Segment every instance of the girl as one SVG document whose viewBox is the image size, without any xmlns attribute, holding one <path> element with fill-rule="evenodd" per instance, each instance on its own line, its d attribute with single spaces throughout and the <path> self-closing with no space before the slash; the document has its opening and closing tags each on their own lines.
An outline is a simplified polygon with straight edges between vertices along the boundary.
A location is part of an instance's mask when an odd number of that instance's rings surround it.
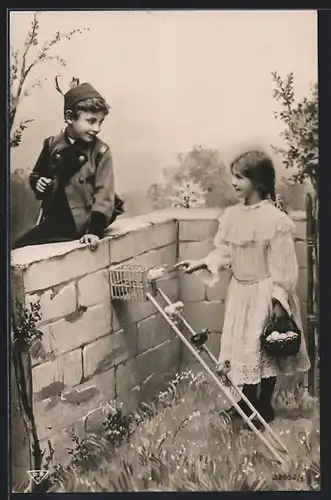
<svg viewBox="0 0 331 500">
<path fill-rule="evenodd" d="M 282 211 L 275 207 L 275 171 L 272 161 L 261 151 L 249 151 L 236 159 L 231 165 L 232 181 L 236 193 L 241 202 L 226 209 L 219 221 L 219 227 L 214 242 L 216 248 L 203 259 L 195 261 L 186 260 L 176 264 L 183 267 L 185 273 L 199 272 L 203 282 L 212 287 L 219 279 L 218 272 L 222 269 L 232 269 L 232 278 L 228 286 L 219 360 L 220 365 L 226 360 L 231 361 L 231 375 L 234 382 L 241 387 L 246 396 L 258 410 L 267 422 L 274 420 L 274 412 L 271 401 L 277 375 L 282 374 L 289 375 L 299 371 L 306 372 L 310 365 L 303 334 L 299 353 L 295 356 L 278 361 L 266 355 L 260 348 L 260 336 L 271 314 L 278 317 L 290 314 L 302 331 L 298 298 L 295 292 L 298 270 L 293 237 L 295 226 L 291 219 Z M 249 415 L 251 410 L 240 400 L 239 406 Z M 259 398 L 256 390 L 261 383 Z M 238 416 L 236 412 L 232 410 L 233 416 Z M 260 426 L 259 420 L 254 424 Z"/>
</svg>

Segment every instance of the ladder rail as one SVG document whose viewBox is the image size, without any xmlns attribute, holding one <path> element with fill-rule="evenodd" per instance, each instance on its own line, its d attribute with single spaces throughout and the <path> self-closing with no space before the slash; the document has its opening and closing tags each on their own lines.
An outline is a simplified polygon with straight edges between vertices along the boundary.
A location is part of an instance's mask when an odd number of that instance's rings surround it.
<svg viewBox="0 0 331 500">
<path fill-rule="evenodd" d="M 225 374 L 226 377 L 232 386 L 242 399 L 252 411 L 253 413 L 267 430 L 280 447 L 281 447 L 282 451 L 288 453 L 287 448 L 268 423 L 264 420 L 262 416 L 252 404 L 250 401 L 241 390 L 234 382 L 229 374 Z M 189 331 L 193 336 L 196 333 L 189 323 L 186 320 L 180 313 L 176 315 L 184 325 Z M 204 344 L 200 349 L 205 352 L 211 360 L 217 367 L 218 363 L 216 358 Z M 169 298 L 161 288 L 157 287 L 157 291 L 167 304 L 169 305 L 173 304 Z M 252 420 L 252 415 L 248 418 L 246 414 L 244 419 L 248 424 L 247 418 Z M 195 349 L 190 345 L 190 349 Z"/>
<path fill-rule="evenodd" d="M 160 313 L 180 339 L 187 347 L 205 370 L 217 385 L 222 392 L 233 405 L 237 411 L 242 417 L 254 433 L 259 439 L 269 450 L 275 458 L 280 464 L 284 464 L 285 460 L 256 427 L 253 422 L 249 420 L 247 416 L 237 403 L 230 392 L 224 387 L 219 378 L 213 372 L 190 343 L 163 309 L 154 297 L 148 292 L 146 295 L 147 298 Z"/>
</svg>

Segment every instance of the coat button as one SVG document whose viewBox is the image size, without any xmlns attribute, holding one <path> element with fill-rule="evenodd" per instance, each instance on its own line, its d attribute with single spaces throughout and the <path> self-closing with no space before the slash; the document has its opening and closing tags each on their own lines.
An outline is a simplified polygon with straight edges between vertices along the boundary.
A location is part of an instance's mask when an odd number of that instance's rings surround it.
<svg viewBox="0 0 331 500">
<path fill-rule="evenodd" d="M 54 156 L 55 159 L 58 163 L 61 159 L 61 155 L 58 153 L 57 152 Z"/>
<path fill-rule="evenodd" d="M 78 159 L 79 163 L 83 164 L 86 160 L 85 156 L 81 155 L 78 157 Z"/>
<path fill-rule="evenodd" d="M 84 177 L 79 177 L 78 182 L 79 180 L 79 183 L 83 184 L 85 181 Z"/>
</svg>

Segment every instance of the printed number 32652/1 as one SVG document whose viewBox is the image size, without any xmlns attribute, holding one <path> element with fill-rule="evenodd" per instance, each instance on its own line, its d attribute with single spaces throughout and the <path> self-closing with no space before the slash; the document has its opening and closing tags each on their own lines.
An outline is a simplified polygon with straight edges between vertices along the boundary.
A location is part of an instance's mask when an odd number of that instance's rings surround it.
<svg viewBox="0 0 331 500">
<path fill-rule="evenodd" d="M 298 481 L 303 482 L 303 478 L 301 475 L 297 474 L 273 474 L 273 475 L 272 479 L 275 480 L 281 481 L 290 480 L 294 480 Z"/>
</svg>

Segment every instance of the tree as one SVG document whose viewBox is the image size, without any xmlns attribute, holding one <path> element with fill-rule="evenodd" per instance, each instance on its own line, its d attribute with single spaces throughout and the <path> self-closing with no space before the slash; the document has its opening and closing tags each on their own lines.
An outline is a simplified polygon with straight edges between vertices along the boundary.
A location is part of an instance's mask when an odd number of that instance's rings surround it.
<svg viewBox="0 0 331 500">
<path fill-rule="evenodd" d="M 48 40 L 40 45 L 39 38 L 39 22 L 38 17 L 41 12 L 35 12 L 22 51 L 16 50 L 11 46 L 10 79 L 10 109 L 9 124 L 11 137 L 10 138 L 10 147 L 17 147 L 21 142 L 23 134 L 29 125 L 35 119 L 31 118 L 23 119 L 15 128 L 14 125 L 18 107 L 24 97 L 29 96 L 32 90 L 42 85 L 42 81 L 48 78 L 37 78 L 31 80 L 31 76 L 36 66 L 45 61 L 57 61 L 61 66 L 66 67 L 66 61 L 58 55 L 52 53 L 53 48 L 62 40 L 69 40 L 76 34 L 81 34 L 90 28 L 74 29 L 67 33 L 62 34 L 58 31 Z M 31 58 L 31 51 L 34 46 L 37 50 L 37 55 Z"/>
<path fill-rule="evenodd" d="M 209 207 L 216 206 L 227 206 L 236 202 L 231 183 L 231 177 L 223 162 L 219 159 L 219 153 L 213 149 L 205 149 L 200 146 L 194 146 L 188 153 L 178 155 L 179 166 L 165 169 L 163 173 L 163 179 L 161 183 L 155 183 L 151 185 L 148 191 L 148 196 L 152 201 L 154 208 L 166 208 L 172 206 L 181 206 L 187 208 L 204 205 Z"/>
<path fill-rule="evenodd" d="M 286 148 L 277 147 L 273 146 L 274 151 L 282 156 L 286 168 L 295 170 L 291 178 L 295 182 L 302 183 L 307 179 L 309 179 L 316 192 L 318 189 L 318 177 L 317 173 L 319 157 L 318 152 L 318 87 L 316 83 L 311 87 L 311 95 L 296 103 L 294 93 L 294 78 L 293 73 L 289 73 L 284 81 L 277 72 L 272 72 L 272 78 L 276 85 L 273 94 L 276 101 L 280 103 L 282 111 L 274 113 L 275 117 L 283 122 L 286 127 L 282 134 L 286 143 Z"/>
<path fill-rule="evenodd" d="M 273 97 L 281 103 L 282 109 L 281 113 L 275 113 L 276 117 L 285 123 L 286 129 L 282 134 L 286 143 L 286 148 L 274 147 L 275 152 L 283 156 L 285 167 L 296 169 L 291 179 L 297 184 L 305 184 L 306 179 L 309 179 L 315 192 L 313 197 L 309 192 L 306 196 L 307 230 L 307 238 L 309 242 L 307 250 L 308 276 L 307 313 L 308 317 L 308 350 L 313 370 L 310 371 L 308 378 L 308 387 L 314 394 L 315 386 L 315 370 L 319 362 L 318 347 L 316 343 L 318 329 L 319 301 L 319 236 L 318 213 L 319 208 L 317 195 L 318 191 L 318 164 L 319 160 L 318 149 L 318 87 L 316 83 L 311 87 L 311 95 L 295 104 L 294 91 L 294 80 L 293 73 L 288 74 L 285 81 L 274 71 L 272 75 L 275 86 Z"/>
<path fill-rule="evenodd" d="M 305 198 L 308 191 L 308 187 L 306 183 L 300 183 L 290 180 L 286 177 L 282 177 L 277 184 L 276 189 L 277 192 L 281 197 L 283 201 L 286 208 L 290 210 L 305 210 Z"/>
</svg>

